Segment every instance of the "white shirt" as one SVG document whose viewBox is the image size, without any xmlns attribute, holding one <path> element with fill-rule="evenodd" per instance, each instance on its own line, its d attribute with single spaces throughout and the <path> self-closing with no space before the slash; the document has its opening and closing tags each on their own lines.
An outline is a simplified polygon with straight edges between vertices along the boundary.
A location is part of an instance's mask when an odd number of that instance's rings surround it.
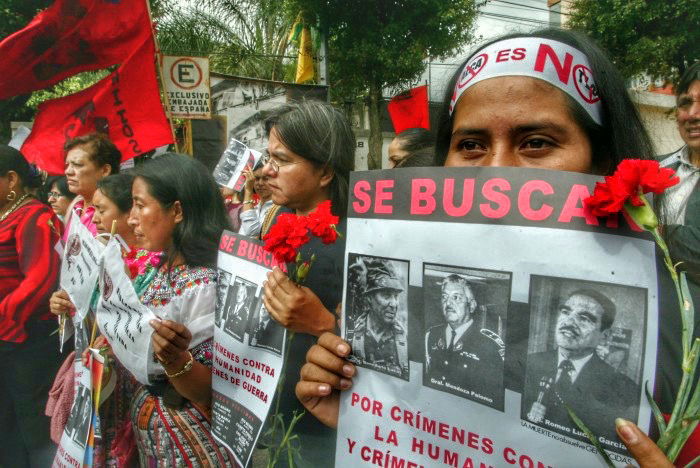
<svg viewBox="0 0 700 468">
<path fill-rule="evenodd" d="M 455 333 L 454 343 L 456 343 L 464 334 L 469 328 L 473 322 L 473 319 L 470 320 L 463 324 L 459 326 L 455 329 L 456 335 Z M 452 327 L 448 324 L 445 329 L 446 344 L 449 348 L 450 343 L 452 343 Z"/>
<path fill-rule="evenodd" d="M 593 357 L 593 353 L 590 354 L 582 358 L 576 359 L 567 358 L 563 356 L 560 349 L 558 354 L 557 371 L 556 381 L 558 381 L 561 375 L 562 369 L 558 368 L 564 360 L 568 359 L 572 364 L 575 370 L 568 372 L 571 378 L 572 384 L 576 379 L 584 365 Z"/>
<path fill-rule="evenodd" d="M 252 209 L 240 212 L 241 225 L 238 232 L 239 234 L 251 237 L 258 237 L 261 231 L 262 223 L 269 209 L 272 207 L 273 203 L 271 199 L 263 203 L 260 203 Z"/>
<path fill-rule="evenodd" d="M 661 197 L 659 201 L 661 210 L 660 213 L 661 222 L 666 225 L 685 225 L 686 208 L 690 197 L 700 178 L 700 169 L 692 164 L 690 160 L 690 151 L 688 146 L 685 146 L 674 153 L 663 159 L 660 163 L 661 167 L 665 167 L 680 163 L 676 170 L 676 174 L 679 178 L 680 182 L 674 186 L 667 189 Z"/>
</svg>

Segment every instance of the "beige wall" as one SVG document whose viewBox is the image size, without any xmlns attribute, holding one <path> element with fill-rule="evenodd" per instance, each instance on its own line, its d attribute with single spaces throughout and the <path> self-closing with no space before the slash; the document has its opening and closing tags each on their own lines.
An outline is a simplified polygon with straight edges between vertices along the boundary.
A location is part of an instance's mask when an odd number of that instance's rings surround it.
<svg viewBox="0 0 700 468">
<path fill-rule="evenodd" d="M 681 147 L 684 143 L 679 134 L 677 129 L 674 110 L 675 104 L 675 100 L 674 96 L 655 93 L 644 90 L 630 90 L 630 95 L 632 99 L 637 105 L 644 124 L 651 138 L 656 154 L 664 154 L 672 152 Z"/>
</svg>

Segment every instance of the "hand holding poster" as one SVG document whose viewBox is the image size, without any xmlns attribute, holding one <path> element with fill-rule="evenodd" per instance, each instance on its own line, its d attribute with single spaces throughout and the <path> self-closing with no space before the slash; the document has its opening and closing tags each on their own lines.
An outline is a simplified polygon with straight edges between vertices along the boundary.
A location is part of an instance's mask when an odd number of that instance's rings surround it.
<svg viewBox="0 0 700 468">
<path fill-rule="evenodd" d="M 61 266 L 60 281 L 61 288 L 67 292 L 76 309 L 77 320 L 82 320 L 86 315 L 90 305 L 90 301 L 97 282 L 98 266 L 104 247 L 88 230 L 79 220 L 79 216 L 73 212 L 74 222 L 70 223 L 70 227 L 64 249 Z"/>
<path fill-rule="evenodd" d="M 149 308 L 141 304 L 131 281 L 126 273 L 121 251 L 121 246 L 117 238 L 113 237 L 107 244 L 100 266 L 99 284 L 100 290 L 96 316 L 100 331 L 108 340 L 114 353 L 122 364 L 131 372 L 138 381 L 144 384 L 149 384 L 149 374 L 154 372 L 155 364 L 153 363 L 151 337 L 153 330 L 148 322 L 156 317 Z"/>
<path fill-rule="evenodd" d="M 261 153 L 247 147 L 244 143 L 232 138 L 222 156 L 213 173 L 214 178 L 219 185 L 227 187 L 237 191 L 241 191 L 245 183 L 244 171 L 248 166 L 252 170 L 261 158 Z"/>
<path fill-rule="evenodd" d="M 596 178 L 573 173 L 503 168 L 466 168 L 353 173 L 348 225 L 343 337 L 352 344 L 354 359 L 359 368 L 351 390 L 342 394 L 336 466 L 378 465 L 387 466 L 570 466 L 573 458 L 579 466 L 597 466 L 602 463 L 594 448 L 565 412 L 568 406 L 588 425 L 615 462 L 624 465 L 633 461 L 615 434 L 614 418 L 625 417 L 648 431 L 651 412 L 642 390 L 646 381 L 653 388 L 657 337 L 657 284 L 653 242 L 624 219 L 598 219 L 583 209 L 583 201 L 591 192 Z"/>
<path fill-rule="evenodd" d="M 218 262 L 219 276 L 214 339 L 215 343 L 214 362 L 212 370 L 213 401 L 212 406 L 213 415 L 212 430 L 214 436 L 232 452 L 240 465 L 247 466 L 271 406 L 282 370 L 286 330 L 270 317 L 262 302 L 262 284 L 268 272 L 275 266 L 285 269 L 284 265 L 277 264 L 270 253 L 263 250 L 262 242 L 226 231 L 221 238 Z"/>
</svg>

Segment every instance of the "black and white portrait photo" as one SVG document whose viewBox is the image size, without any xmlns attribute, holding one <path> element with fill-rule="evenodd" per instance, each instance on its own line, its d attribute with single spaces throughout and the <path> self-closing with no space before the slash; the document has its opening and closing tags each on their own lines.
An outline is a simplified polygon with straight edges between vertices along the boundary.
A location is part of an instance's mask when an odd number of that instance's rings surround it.
<svg viewBox="0 0 700 468">
<path fill-rule="evenodd" d="M 229 144 L 223 153 L 218 163 L 213 172 L 213 176 L 216 182 L 222 186 L 227 186 L 231 183 L 231 179 L 237 171 L 237 169 L 240 165 L 241 160 L 246 156 L 248 148 L 244 143 L 232 138 L 229 142 Z"/>
<path fill-rule="evenodd" d="M 64 430 L 73 441 L 82 447 L 86 444 L 90 427 L 92 414 L 92 404 L 90 390 L 83 385 L 79 385 L 77 389 L 68 419 Z"/>
<path fill-rule="evenodd" d="M 242 343 L 244 335 L 247 330 L 247 326 L 252 306 L 255 300 L 255 293 L 257 286 L 253 283 L 244 279 L 237 277 L 229 287 L 226 300 L 221 319 L 224 324 L 224 331 Z"/>
<path fill-rule="evenodd" d="M 510 295 L 511 273 L 425 264 L 423 277 L 425 334 L 425 345 L 424 385 L 460 396 L 502 411 L 504 396 L 504 364 L 505 346 L 504 341 Z"/>
<path fill-rule="evenodd" d="M 218 277 L 216 302 L 215 313 L 215 327 L 221 327 L 223 311 L 226 304 L 227 295 L 232 275 L 224 270 L 219 269 L 218 271 L 219 279 Z"/>
<path fill-rule="evenodd" d="M 360 255 L 350 253 L 348 257 L 348 303 L 346 307 L 346 340 L 351 343 L 353 361 L 358 365 L 407 380 L 409 376 L 408 345 L 407 340 L 407 300 L 409 264 L 407 261 Z"/>
<path fill-rule="evenodd" d="M 75 355 L 74 360 L 77 361 L 82 359 L 82 355 L 83 351 L 87 348 L 89 343 L 88 332 L 85 321 L 81 320 L 74 320 L 74 324 L 75 328 L 74 333 L 74 337 Z"/>
<path fill-rule="evenodd" d="M 567 406 L 597 435 L 616 442 L 615 419 L 621 417 L 637 423 L 640 399 L 640 382 L 643 364 L 643 355 L 647 306 L 645 289 L 611 284 L 533 275 L 530 282 L 530 332 L 524 392 L 521 408 L 521 418 L 545 428 L 583 440 L 587 440 L 570 418 Z"/>
<path fill-rule="evenodd" d="M 276 355 L 281 356 L 283 352 L 284 339 L 285 335 L 285 329 L 281 325 L 271 318 L 262 301 L 259 301 L 255 314 L 251 322 L 249 345 L 270 351 Z"/>
</svg>

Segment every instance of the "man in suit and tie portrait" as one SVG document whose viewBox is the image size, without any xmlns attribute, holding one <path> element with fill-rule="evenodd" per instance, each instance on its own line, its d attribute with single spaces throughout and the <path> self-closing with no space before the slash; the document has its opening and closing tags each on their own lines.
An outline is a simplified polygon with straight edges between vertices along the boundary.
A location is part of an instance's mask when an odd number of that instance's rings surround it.
<svg viewBox="0 0 700 468">
<path fill-rule="evenodd" d="M 616 317 L 616 305 L 607 297 L 595 289 L 579 289 L 570 294 L 560 303 L 555 324 L 555 336 L 556 348 L 545 352 L 534 353 L 528 356 L 525 387 L 522 409 L 524 419 L 559 432 L 568 433 L 577 428 L 568 414 L 567 407 L 571 409 L 595 434 L 616 442 L 614 420 L 619 417 L 637 422 L 639 399 L 639 387 L 626 375 L 619 372 L 599 357 L 596 351 L 597 346 L 604 342 Z"/>
</svg>

